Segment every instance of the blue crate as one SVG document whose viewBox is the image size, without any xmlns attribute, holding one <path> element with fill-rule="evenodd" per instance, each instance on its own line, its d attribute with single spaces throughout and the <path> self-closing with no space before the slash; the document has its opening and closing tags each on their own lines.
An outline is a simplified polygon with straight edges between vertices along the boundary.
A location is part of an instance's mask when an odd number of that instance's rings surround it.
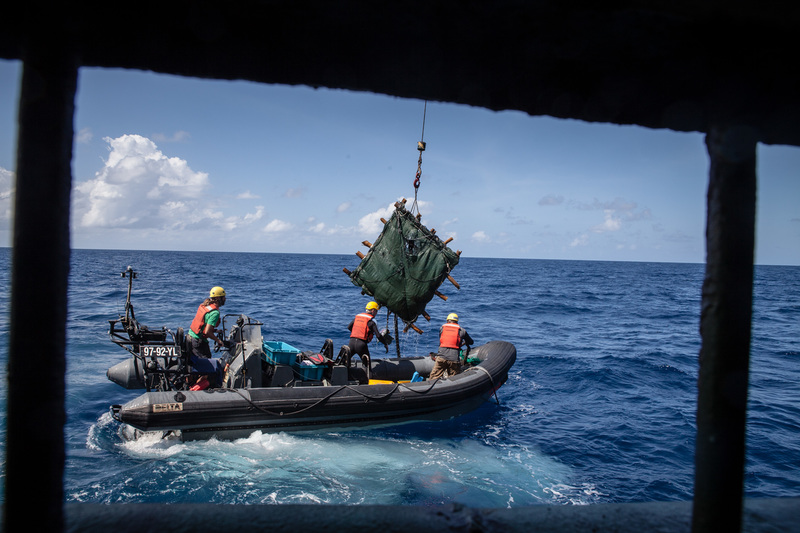
<svg viewBox="0 0 800 533">
<path fill-rule="evenodd" d="M 322 376 L 325 365 L 317 365 L 313 364 L 309 365 L 305 364 L 298 364 L 296 363 L 291 366 L 302 381 L 318 381 L 322 379 Z"/>
<path fill-rule="evenodd" d="M 301 351 L 286 343 L 281 341 L 265 341 L 263 344 L 263 348 L 267 361 L 274 364 L 279 364 L 290 365 L 295 363 L 296 355 Z"/>
</svg>

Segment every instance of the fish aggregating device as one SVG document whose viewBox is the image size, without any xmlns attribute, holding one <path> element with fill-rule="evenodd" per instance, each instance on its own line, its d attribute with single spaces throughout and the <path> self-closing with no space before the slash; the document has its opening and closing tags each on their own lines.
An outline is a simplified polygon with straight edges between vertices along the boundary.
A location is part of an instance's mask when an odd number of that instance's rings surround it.
<svg viewBox="0 0 800 533">
<path fill-rule="evenodd" d="M 363 242 L 369 249 L 368 254 L 356 253 L 362 260 L 355 270 L 342 269 L 354 284 L 362 289 L 362 293 L 370 296 L 380 305 L 387 308 L 406 324 L 405 331 L 411 329 L 423 333 L 415 324 L 420 315 L 430 321 L 425 309 L 434 296 L 448 300 L 438 289 L 447 278 L 457 289 L 461 288 L 449 273 L 459 262 L 461 251 L 453 251 L 447 245 L 452 239 L 442 240 L 436 235 L 435 230 L 426 228 L 420 221 L 421 216 L 412 214 L 405 206 L 406 199 L 395 203 L 395 210 L 389 220 L 381 219 L 384 224 L 383 230 L 374 243 Z"/>
</svg>

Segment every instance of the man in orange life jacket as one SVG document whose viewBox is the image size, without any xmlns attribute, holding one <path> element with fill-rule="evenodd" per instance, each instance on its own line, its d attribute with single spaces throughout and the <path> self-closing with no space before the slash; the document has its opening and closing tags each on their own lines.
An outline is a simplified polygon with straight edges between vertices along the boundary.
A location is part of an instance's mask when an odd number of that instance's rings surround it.
<svg viewBox="0 0 800 533">
<path fill-rule="evenodd" d="M 345 363 L 349 368 L 350 364 L 350 358 L 354 355 L 359 355 L 364 366 L 368 369 L 370 361 L 370 354 L 368 344 L 374 337 L 381 343 L 388 344 L 379 331 L 374 318 L 377 314 L 379 306 L 376 302 L 372 301 L 366 305 L 365 312 L 359 314 L 349 323 L 348 328 L 351 332 L 349 343 L 350 353 Z"/>
<path fill-rule="evenodd" d="M 225 304 L 226 294 L 224 288 L 216 286 L 212 288 L 209 295 L 198 308 L 197 312 L 191 324 L 188 336 L 191 342 L 190 357 L 192 367 L 197 372 L 218 378 L 219 368 L 216 360 L 211 360 L 211 352 L 207 339 L 212 339 L 219 348 L 225 345 L 217 335 L 215 329 L 220 322 L 220 315 L 219 308 Z"/>
<path fill-rule="evenodd" d="M 439 378 L 447 371 L 448 375 L 452 376 L 457 374 L 461 371 L 460 350 L 463 345 L 471 346 L 474 342 L 466 330 L 459 325 L 458 321 L 459 319 L 457 313 L 450 313 L 445 324 L 440 327 L 440 346 L 437 354 L 431 353 L 431 357 L 435 362 L 434 367 L 428 379 L 430 380 Z"/>
</svg>

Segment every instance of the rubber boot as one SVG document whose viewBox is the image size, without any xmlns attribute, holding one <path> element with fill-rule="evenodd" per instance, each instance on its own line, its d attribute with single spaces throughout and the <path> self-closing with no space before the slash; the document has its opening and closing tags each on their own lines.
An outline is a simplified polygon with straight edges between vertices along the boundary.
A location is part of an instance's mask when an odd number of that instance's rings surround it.
<svg viewBox="0 0 800 533">
<path fill-rule="evenodd" d="M 206 376 L 202 376 L 190 389 L 192 391 L 196 391 L 203 390 L 207 389 L 210 385 L 210 383 Z"/>
</svg>

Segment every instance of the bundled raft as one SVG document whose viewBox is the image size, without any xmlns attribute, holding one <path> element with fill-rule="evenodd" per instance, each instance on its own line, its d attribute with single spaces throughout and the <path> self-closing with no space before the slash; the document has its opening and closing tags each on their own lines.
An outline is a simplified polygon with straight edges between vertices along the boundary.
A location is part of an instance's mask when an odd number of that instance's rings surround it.
<svg viewBox="0 0 800 533">
<path fill-rule="evenodd" d="M 420 316 L 430 320 L 425 308 L 435 295 L 447 301 L 446 296 L 438 290 L 446 278 L 459 290 L 459 286 L 449 273 L 458 264 L 461 252 L 451 250 L 447 245 L 452 239 L 442 240 L 420 222 L 420 215 L 414 215 L 405 208 L 406 200 L 395 203 L 395 210 L 388 221 L 381 219 L 385 226 L 375 243 L 363 242 L 369 249 L 368 254 L 356 253 L 363 260 L 354 271 L 343 269 L 353 283 L 382 306 L 387 308 L 407 324 L 406 331 L 409 327 L 421 333 L 414 323 Z"/>
</svg>

